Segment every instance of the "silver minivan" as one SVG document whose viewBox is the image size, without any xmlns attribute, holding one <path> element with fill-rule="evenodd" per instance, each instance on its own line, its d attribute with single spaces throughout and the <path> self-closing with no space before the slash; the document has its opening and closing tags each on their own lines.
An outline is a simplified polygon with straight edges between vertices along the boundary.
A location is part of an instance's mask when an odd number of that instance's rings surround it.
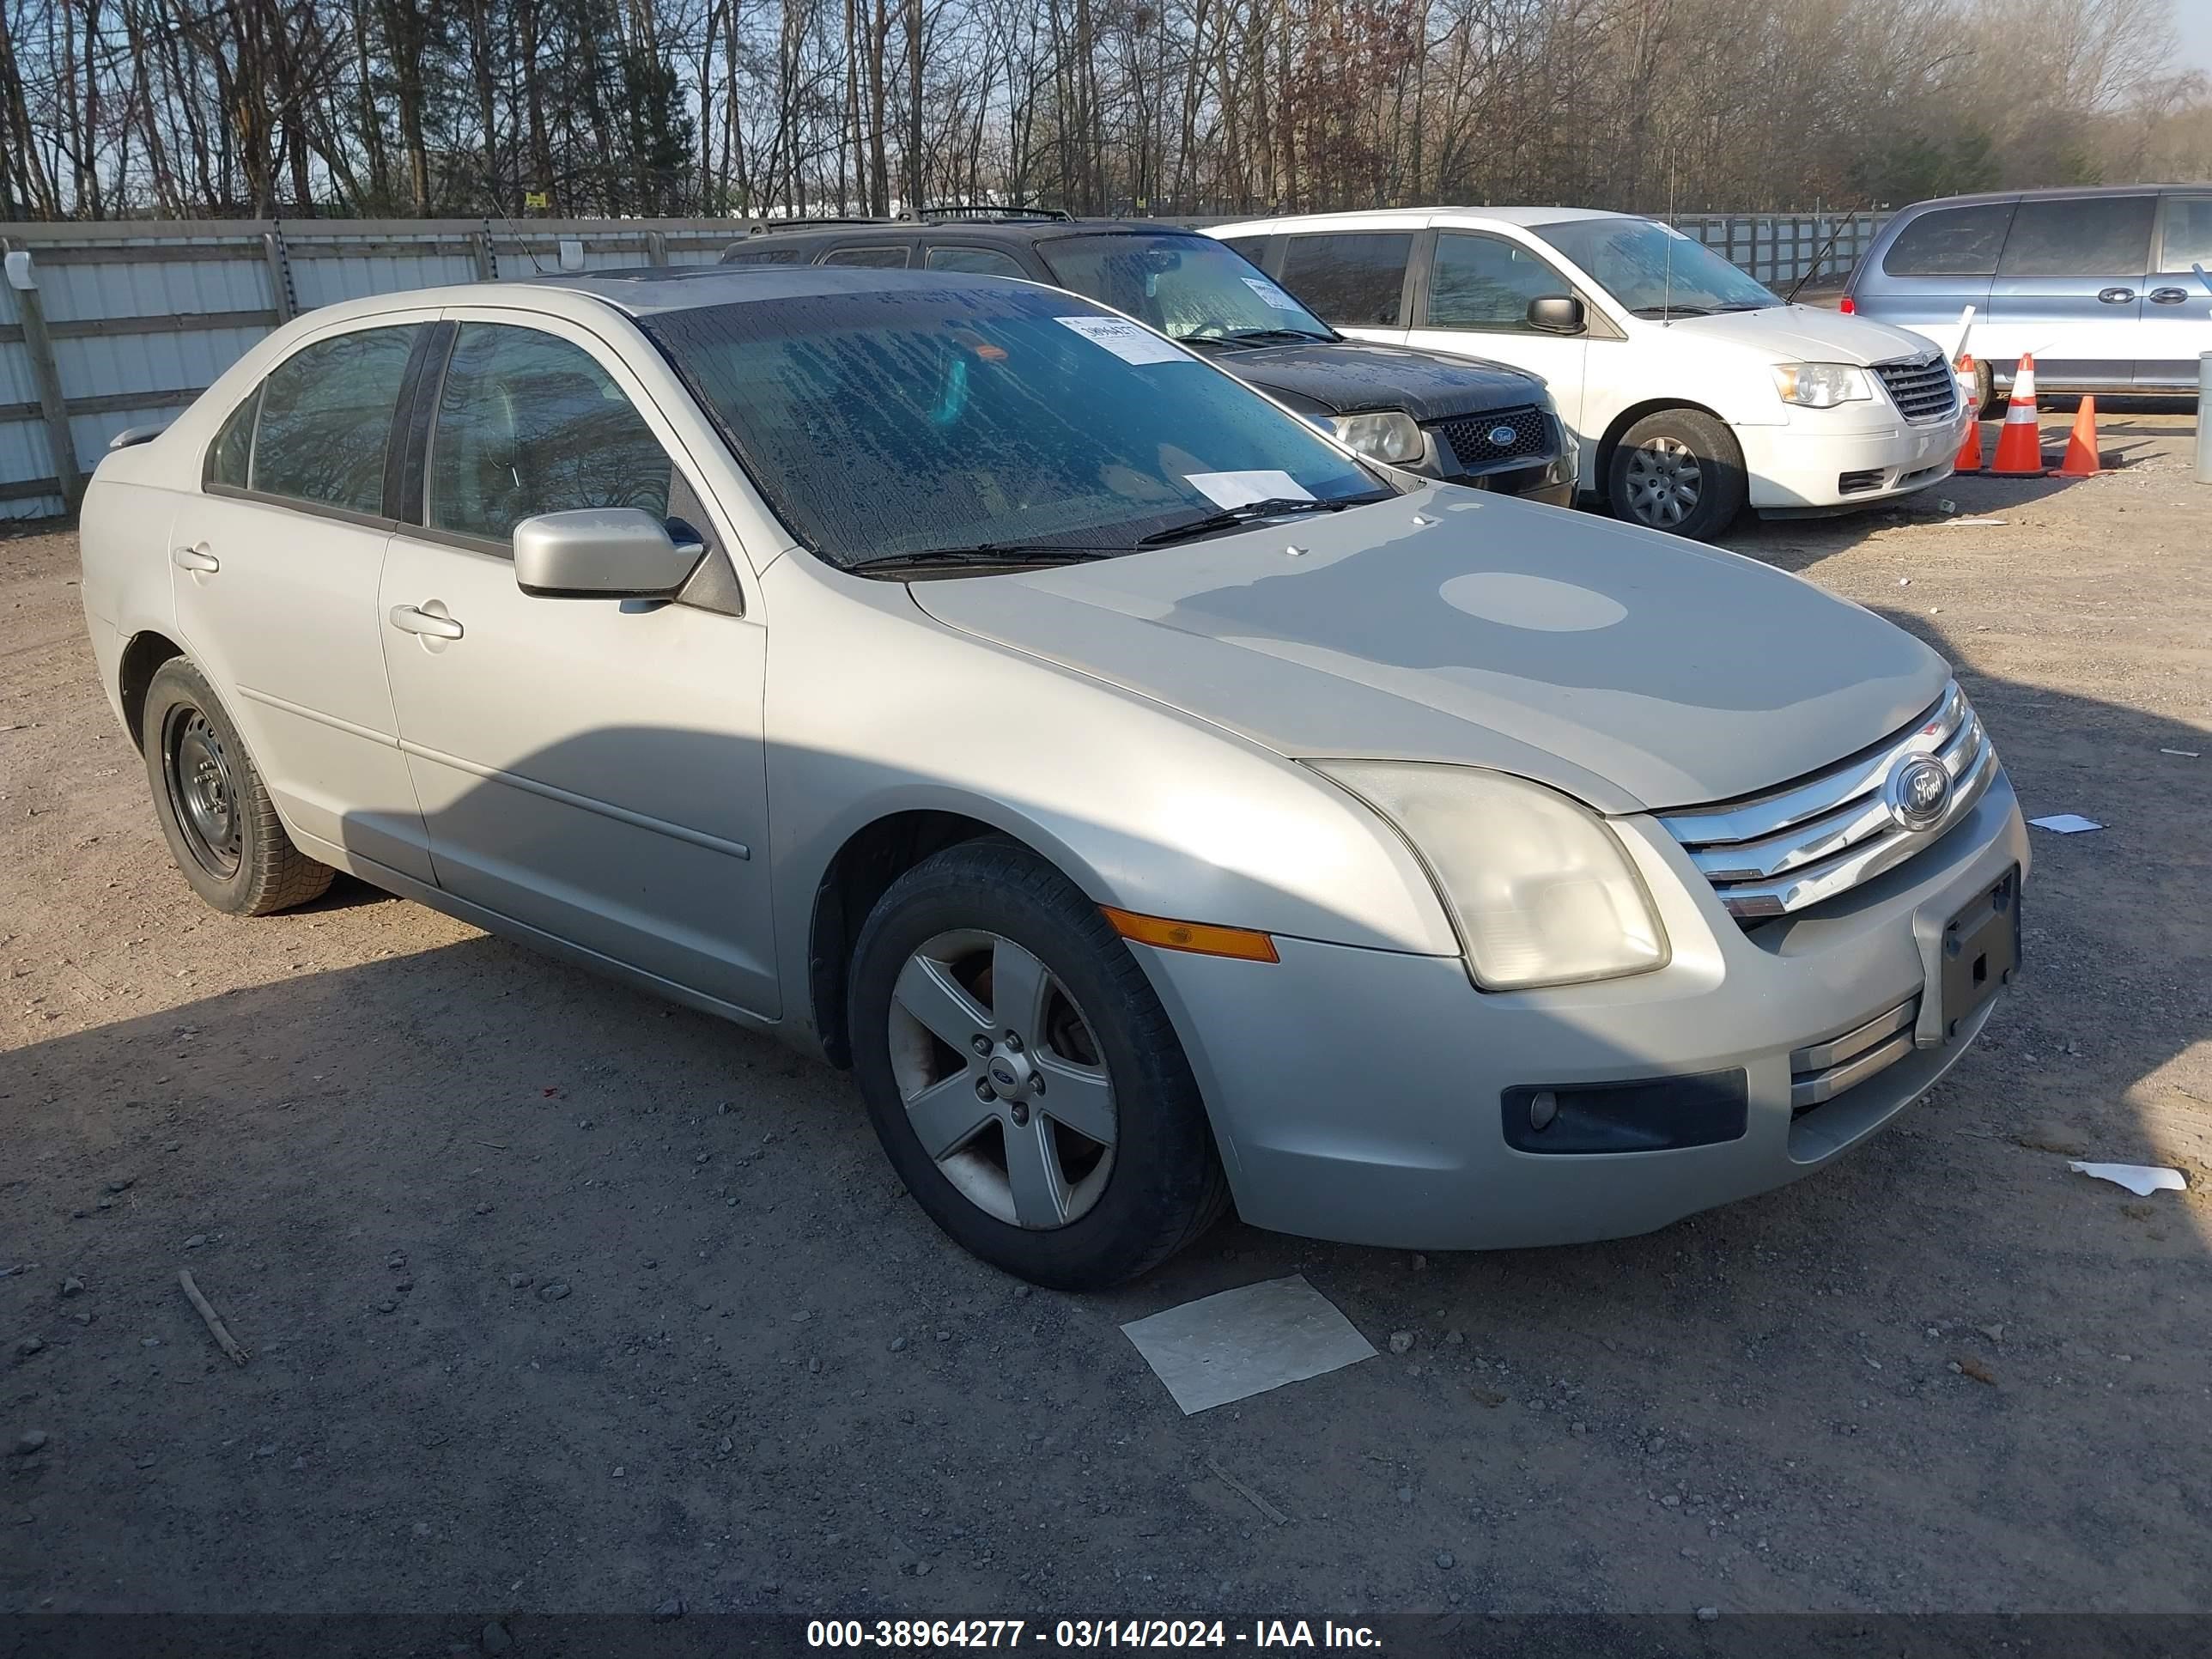
<svg viewBox="0 0 2212 1659">
<path fill-rule="evenodd" d="M 2041 388 L 2064 392 L 2171 392 L 2197 386 L 2198 354 L 2212 350 L 2212 289 L 2201 270 L 2212 264 L 2212 185 L 2141 185 L 1954 197 L 1912 204 L 1889 219 L 1849 278 L 1842 308 L 1924 334 L 1953 355 L 1960 349 L 1960 317 L 1969 305 L 1975 312 L 1963 345 L 1976 358 L 1985 403 L 2010 384 L 2021 356 L 2032 354 Z"/>
</svg>

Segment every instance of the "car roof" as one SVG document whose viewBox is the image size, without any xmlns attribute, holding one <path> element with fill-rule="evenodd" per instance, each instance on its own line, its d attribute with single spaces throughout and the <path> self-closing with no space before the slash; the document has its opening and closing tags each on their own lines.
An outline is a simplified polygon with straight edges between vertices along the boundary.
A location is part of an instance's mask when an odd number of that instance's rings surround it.
<svg viewBox="0 0 2212 1659">
<path fill-rule="evenodd" d="M 1445 204 L 1430 206 L 1349 210 L 1329 213 L 1290 216 L 1211 227 L 1216 236 L 1238 230 L 1250 234 L 1273 234 L 1306 228 L 1322 228 L 1336 222 L 1366 225 L 1380 222 L 1425 226 L 1432 220 L 1458 217 L 1528 227 L 1572 221 L 1643 216 L 1620 210 L 1532 205 L 1472 206 Z"/>
<path fill-rule="evenodd" d="M 731 304 L 788 300 L 838 294 L 925 291 L 1020 285 L 1013 279 L 956 271 L 795 264 L 657 268 L 543 277 L 524 281 L 521 287 L 562 289 L 591 295 L 633 317 Z"/>
<path fill-rule="evenodd" d="M 2035 189 L 1970 193 L 1911 202 L 1899 210 L 1899 214 L 1917 214 L 1923 210 L 2007 204 L 2018 201 L 2053 198 L 2085 199 L 2145 195 L 2179 191 L 2212 191 L 2212 184 L 2164 183 L 2142 183 L 2129 185 L 2057 186 Z"/>
<path fill-rule="evenodd" d="M 1025 246 L 1070 237 L 1108 234 L 1201 235 L 1196 228 L 1178 222 L 1146 220 L 1036 218 L 975 220 L 947 217 L 936 219 L 876 221 L 769 222 L 769 227 L 731 243 L 732 250 L 816 244 L 825 240 L 840 243 L 908 240 L 925 235 L 958 242 Z"/>
</svg>

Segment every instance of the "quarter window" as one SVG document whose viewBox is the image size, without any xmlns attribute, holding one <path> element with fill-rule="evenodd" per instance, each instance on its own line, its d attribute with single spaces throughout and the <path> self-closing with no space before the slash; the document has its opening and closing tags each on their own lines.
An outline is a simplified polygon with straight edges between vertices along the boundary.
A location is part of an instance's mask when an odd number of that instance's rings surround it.
<svg viewBox="0 0 2212 1659">
<path fill-rule="evenodd" d="M 603 368 L 578 346 L 532 329 L 467 322 L 460 326 L 444 382 L 431 447 L 426 520 L 435 529 L 505 543 L 517 523 L 536 514 L 589 507 L 637 507 L 666 517 L 672 465 L 657 438 Z"/>
<path fill-rule="evenodd" d="M 225 422 L 206 455 L 204 482 L 244 490 L 249 484 L 251 450 L 262 389 L 257 386 Z"/>
<path fill-rule="evenodd" d="M 1946 276 L 1989 277 L 1996 272 L 2007 233 L 2013 222 L 2014 204 L 2008 202 L 1925 212 L 1909 222 L 1884 255 L 1881 265 L 1886 275 L 1900 277 Z"/>
<path fill-rule="evenodd" d="M 2166 224 L 2160 267 L 2166 272 L 2186 272 L 2197 264 L 2212 265 L 2212 197 L 2172 197 L 2166 204 Z"/>
<path fill-rule="evenodd" d="M 1280 276 L 1281 284 L 1328 323 L 1348 326 L 1401 326 L 1404 281 L 1413 240 L 1411 234 L 1346 233 L 1323 235 L 1297 235 L 1288 238 Z"/>
<path fill-rule="evenodd" d="M 825 255 L 818 263 L 822 264 L 885 268 L 906 268 L 909 262 L 910 249 L 905 245 L 877 245 L 836 249 Z"/>
<path fill-rule="evenodd" d="M 1029 275 L 1018 262 L 1008 255 L 994 250 L 969 246 L 940 246 L 929 249 L 923 262 L 927 269 L 1023 278 Z"/>
<path fill-rule="evenodd" d="M 1497 331 L 1531 331 L 1527 315 L 1529 301 L 1540 298 L 1569 295 L 1567 283 L 1541 258 L 1510 242 L 1488 236 L 1446 233 L 1438 235 L 1432 266 L 1426 319 L 1430 326 Z"/>
<path fill-rule="evenodd" d="M 279 366 L 264 383 L 250 465 L 250 486 L 254 491 L 372 515 L 381 514 L 387 445 L 408 361 L 420 329 L 410 325 L 374 329 L 342 335 L 309 345 Z"/>
<path fill-rule="evenodd" d="M 2127 197 L 2025 199 L 2020 204 L 1997 271 L 1998 276 L 2119 278 L 2143 276 L 2148 268 L 2149 239 L 2156 198 Z"/>
</svg>

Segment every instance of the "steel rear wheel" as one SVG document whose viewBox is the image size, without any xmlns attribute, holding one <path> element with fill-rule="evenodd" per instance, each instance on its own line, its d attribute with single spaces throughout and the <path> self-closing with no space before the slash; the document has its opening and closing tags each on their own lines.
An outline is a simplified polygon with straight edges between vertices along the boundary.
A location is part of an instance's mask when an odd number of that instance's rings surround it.
<svg viewBox="0 0 2212 1659">
<path fill-rule="evenodd" d="M 1613 451 L 1607 474 L 1609 503 L 1615 516 L 1632 523 L 1698 539 L 1710 539 L 1725 531 L 1744 508 L 1748 489 L 1740 447 L 1722 422 L 1692 409 L 1665 410 L 1639 421 L 1621 435 Z"/>
<path fill-rule="evenodd" d="M 1194 1081 L 1173 1027 L 1130 950 L 1079 890 L 1025 847 L 996 836 L 960 844 L 921 862 L 891 884 L 865 924 L 851 965 L 848 1007 L 855 1073 L 886 1154 L 921 1207 L 957 1243 L 1010 1273 L 1057 1289 L 1099 1289 L 1139 1276 L 1205 1231 L 1226 1206 L 1226 1185 Z"/>
</svg>

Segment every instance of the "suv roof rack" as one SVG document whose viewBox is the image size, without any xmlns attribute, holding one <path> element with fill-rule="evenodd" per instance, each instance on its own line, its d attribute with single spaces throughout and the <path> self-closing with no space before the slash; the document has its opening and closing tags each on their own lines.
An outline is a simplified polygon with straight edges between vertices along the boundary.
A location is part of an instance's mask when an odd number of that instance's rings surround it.
<svg viewBox="0 0 2212 1659">
<path fill-rule="evenodd" d="M 750 237 L 787 229 L 842 226 L 882 226 L 910 222 L 898 219 L 870 216 L 790 216 L 763 221 L 750 227 L 747 233 Z"/>
<path fill-rule="evenodd" d="M 919 210 L 916 216 L 922 220 L 1072 221 L 1073 216 L 1066 210 L 1018 204 L 969 205 L 956 204 L 927 205 Z"/>
</svg>

